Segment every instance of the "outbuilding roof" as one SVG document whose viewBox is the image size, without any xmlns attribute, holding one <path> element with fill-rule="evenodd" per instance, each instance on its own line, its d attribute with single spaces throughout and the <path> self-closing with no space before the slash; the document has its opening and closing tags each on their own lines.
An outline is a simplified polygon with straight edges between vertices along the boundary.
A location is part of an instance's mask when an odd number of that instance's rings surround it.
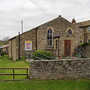
<svg viewBox="0 0 90 90">
<path fill-rule="evenodd" d="M 90 20 L 86 20 L 88 21 L 79 22 L 78 25 L 81 27 L 86 27 L 90 26 Z"/>
</svg>

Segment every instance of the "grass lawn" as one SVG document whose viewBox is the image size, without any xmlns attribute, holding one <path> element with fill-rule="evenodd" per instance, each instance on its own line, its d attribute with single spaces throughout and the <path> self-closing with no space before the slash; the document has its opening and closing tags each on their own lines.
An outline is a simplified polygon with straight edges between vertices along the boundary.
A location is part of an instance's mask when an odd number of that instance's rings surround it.
<svg viewBox="0 0 90 90">
<path fill-rule="evenodd" d="M 28 68 L 29 66 L 29 64 L 23 60 L 20 60 L 16 61 L 16 62 L 9 59 L 8 56 L 4 56 L 0 57 L 0 67 L 14 67 L 12 68 L 17 67 L 23 67 L 21 68 L 25 67 Z"/>
<path fill-rule="evenodd" d="M 0 85 L 0 90 L 90 90 L 90 81 L 88 80 L 65 80 L 67 81 L 63 80 L 42 80 L 44 81 L 36 80 L 31 80 L 29 81 L 16 81 L 12 82 L 14 81 L 5 82 L 1 82 Z"/>
<path fill-rule="evenodd" d="M 30 80 L 26 81 L 1 81 L 0 84 L 0 90 L 90 90 L 90 80 Z M 16 62 L 9 60 L 7 56 L 3 56 L 5 57 L 0 57 L 0 67 L 23 67 L 21 68 L 25 67 L 28 68 L 29 66 L 29 64 L 23 60 L 17 61 Z M 10 77 L 3 76 L 1 77 L 0 75 L 0 79 L 13 79 Z M 7 71 L 7 70 L 4 71 L 0 70 L 0 73 L 8 73 L 6 72 L 12 73 L 11 71 Z M 25 71 L 16 71 L 16 73 L 22 73 Z M 16 78 L 20 78 L 22 79 L 26 77 L 18 76 L 20 77 L 14 77 Z"/>
<path fill-rule="evenodd" d="M 1 67 L 6 68 L 28 68 L 29 66 L 29 64 L 23 60 L 20 60 L 16 61 L 16 62 L 9 59 L 8 60 L 8 56 L 2 56 L 4 57 L 0 57 L 0 68 L 3 68 Z M 2 80 L 7 79 L 5 80 L 9 79 L 12 79 L 12 76 L 0 76 L 0 80 Z M 0 73 L 6 73 L 4 74 L 8 73 L 12 73 L 12 70 L 7 70 L 9 69 L 5 70 L 0 70 Z M 26 70 L 15 70 L 15 73 L 26 73 Z M 25 76 L 15 76 L 15 79 L 25 79 L 27 77 Z"/>
</svg>

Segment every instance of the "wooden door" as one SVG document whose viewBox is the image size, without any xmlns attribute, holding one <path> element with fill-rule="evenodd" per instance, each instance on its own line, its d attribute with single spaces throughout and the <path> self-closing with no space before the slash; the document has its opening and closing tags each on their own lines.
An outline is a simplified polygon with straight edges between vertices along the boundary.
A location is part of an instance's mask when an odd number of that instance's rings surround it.
<svg viewBox="0 0 90 90">
<path fill-rule="evenodd" d="M 64 43 L 64 56 L 71 56 L 71 40 L 65 40 Z"/>
</svg>

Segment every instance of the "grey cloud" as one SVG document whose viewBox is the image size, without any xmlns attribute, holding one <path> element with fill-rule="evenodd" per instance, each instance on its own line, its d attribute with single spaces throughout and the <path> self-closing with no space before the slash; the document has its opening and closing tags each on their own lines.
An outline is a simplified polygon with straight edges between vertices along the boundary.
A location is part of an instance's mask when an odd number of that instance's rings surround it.
<svg viewBox="0 0 90 90">
<path fill-rule="evenodd" d="M 89 11 L 90 5 L 89 6 L 90 1 L 88 0 L 82 0 L 84 1 L 80 0 L 0 0 L 0 33 L 1 31 L 0 36 L 2 38 L 8 36 L 12 37 L 13 36 L 17 35 L 20 30 L 21 32 L 21 19 L 25 20 L 24 21 L 24 31 L 26 31 L 43 23 L 48 21 L 49 20 L 50 20 L 55 17 L 56 17 L 60 14 L 64 16 L 66 18 L 70 20 L 74 17 L 75 19 L 76 17 L 77 21 L 80 21 L 90 19 L 89 12 L 90 14 L 90 9 Z"/>
</svg>

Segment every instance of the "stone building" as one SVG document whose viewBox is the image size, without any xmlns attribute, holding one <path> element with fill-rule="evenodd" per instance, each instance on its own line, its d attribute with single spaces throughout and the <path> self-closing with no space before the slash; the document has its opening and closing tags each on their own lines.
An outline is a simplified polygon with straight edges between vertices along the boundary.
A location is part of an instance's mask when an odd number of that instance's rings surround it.
<svg viewBox="0 0 90 90">
<path fill-rule="evenodd" d="M 87 36 L 87 34 L 85 34 L 86 30 L 87 29 L 85 29 L 87 25 L 83 25 L 81 21 L 81 23 L 76 23 L 76 22 L 73 18 L 72 22 L 70 22 L 64 18 L 60 16 L 50 21 L 35 28 L 29 31 L 24 33 L 19 36 L 14 37 L 9 40 L 9 57 L 13 59 L 14 60 L 15 60 L 19 58 L 20 55 L 20 57 L 25 56 L 26 51 L 25 50 L 25 41 L 32 41 L 32 51 L 39 50 L 37 49 L 50 51 L 56 56 L 73 56 L 74 50 L 79 45 L 81 44 L 79 43 L 83 43 L 86 42 Z M 90 38 L 89 34 L 88 37 L 89 38 Z M 90 29 L 90 27 L 87 28 Z M 90 41 L 90 39 L 87 40 Z M 90 23 L 89 24 L 90 26 Z"/>
<path fill-rule="evenodd" d="M 78 23 L 79 27 L 83 30 L 83 33 L 84 39 L 83 39 L 85 43 L 90 42 L 90 20 L 82 22 L 80 22 Z"/>
</svg>

